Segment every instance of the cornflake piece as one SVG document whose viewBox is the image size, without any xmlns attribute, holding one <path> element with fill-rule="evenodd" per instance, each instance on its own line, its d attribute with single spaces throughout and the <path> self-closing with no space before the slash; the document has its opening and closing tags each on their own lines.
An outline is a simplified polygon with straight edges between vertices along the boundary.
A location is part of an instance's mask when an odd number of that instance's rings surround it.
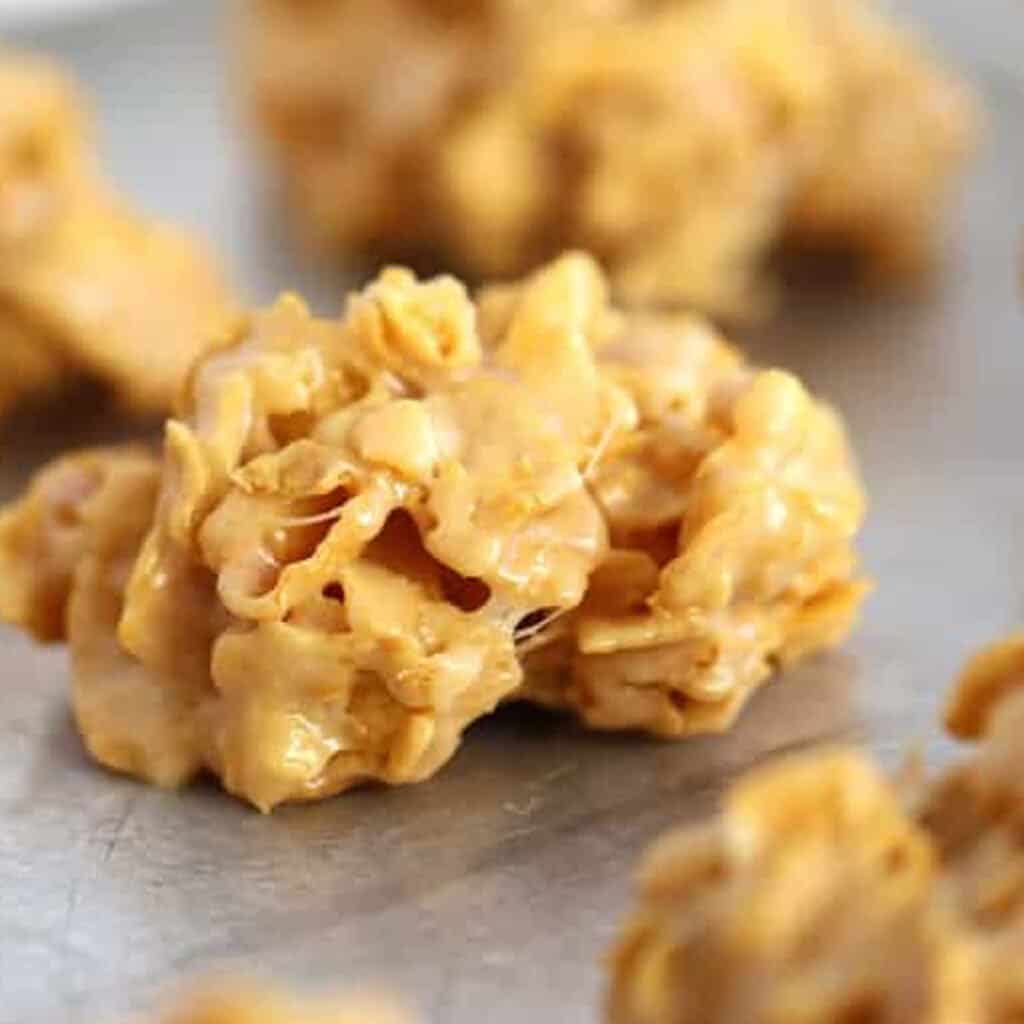
<svg viewBox="0 0 1024 1024">
<path fill-rule="evenodd" d="M 167 425 L 160 499 L 131 574 L 99 572 L 94 585 L 121 588 L 89 633 L 70 631 L 79 722 L 91 751 L 106 764 L 167 785 L 184 781 L 203 767 L 217 773 L 229 790 L 267 810 L 281 801 L 320 798 L 373 778 L 394 784 L 427 779 L 453 754 L 465 727 L 505 699 L 524 698 L 576 711 L 594 727 L 643 729 L 669 736 L 726 728 L 771 666 L 841 640 L 862 596 L 851 545 L 864 504 L 838 419 L 784 372 L 750 370 L 707 326 L 690 318 L 625 317 L 609 305 L 605 280 L 589 257 L 563 257 L 519 286 L 486 291 L 475 304 L 451 277 L 424 282 L 393 268 L 351 301 L 341 323 L 314 320 L 294 296 L 244 322 L 194 368 L 178 418 Z M 66 463 L 44 472 L 29 495 L 0 518 L 0 611 L 45 639 L 53 639 L 70 573 L 70 607 L 84 616 L 94 599 L 79 589 L 78 550 L 99 530 L 134 545 L 139 535 L 87 512 L 106 491 L 64 481 Z M 64 521 L 84 523 L 86 539 L 61 533 Z"/>
<path fill-rule="evenodd" d="M 621 1024 L 843 1024 L 850 1021 L 878 1024 L 970 1024 L 977 1021 L 972 952 L 932 899 L 936 865 L 928 839 L 903 812 L 897 795 L 868 761 L 852 751 L 835 751 L 783 760 L 750 776 L 730 792 L 721 818 L 710 827 L 682 830 L 661 841 L 649 854 L 641 878 L 640 906 L 615 951 L 608 1020 Z"/>
<path fill-rule="evenodd" d="M 568 245 L 592 250 L 610 270 L 616 290 L 630 302 L 673 302 L 727 315 L 754 314 L 765 304 L 763 263 L 780 242 L 855 251 L 876 274 L 913 274 L 932 260 L 948 195 L 973 145 L 976 115 L 966 88 L 936 67 L 908 34 L 881 15 L 870 0 L 583 0 L 453 2 L 444 0 L 254 0 L 245 7 L 244 59 L 254 106 L 312 232 L 322 242 L 397 250 L 438 250 L 479 276 L 518 275 Z"/>
<path fill-rule="evenodd" d="M 127 408 L 138 411 L 167 411 L 186 372 L 229 307 L 228 296 L 209 260 L 196 243 L 170 227 L 142 219 L 115 197 L 96 171 L 92 134 L 71 84 L 49 62 L 0 53 L 0 304 L 0 414 L 23 398 L 55 390 L 75 375 L 103 381 Z"/>
<path fill-rule="evenodd" d="M 163 1024 L 411 1024 L 411 1018 L 389 1002 L 373 999 L 363 999 L 331 1002 L 301 1002 L 264 991 L 241 987 L 213 989 L 199 994 L 162 1018 Z"/>
<path fill-rule="evenodd" d="M 1024 689 L 1024 632 L 1015 634 L 980 651 L 969 660 L 952 691 L 945 712 L 945 722 L 949 732 L 962 739 L 978 740 L 988 735 L 992 713 L 1000 709 L 1005 699 Z"/>
</svg>

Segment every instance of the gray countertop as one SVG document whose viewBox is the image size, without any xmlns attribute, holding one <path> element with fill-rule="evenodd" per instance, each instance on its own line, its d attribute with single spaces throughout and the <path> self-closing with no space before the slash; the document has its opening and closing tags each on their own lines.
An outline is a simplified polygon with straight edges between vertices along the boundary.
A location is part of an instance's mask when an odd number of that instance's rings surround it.
<svg viewBox="0 0 1024 1024">
<path fill-rule="evenodd" d="M 932 27 L 939 44 L 976 79 L 991 109 L 989 139 L 957 218 L 948 267 L 937 289 L 915 298 L 869 297 L 822 291 L 791 298 L 782 320 L 749 342 L 758 358 L 792 366 L 847 413 L 873 501 L 862 550 L 879 586 L 859 631 L 843 651 L 803 666 L 761 693 L 731 736 L 676 745 L 585 735 L 560 719 L 511 708 L 474 728 L 456 762 L 429 784 L 395 791 L 370 790 L 263 818 L 208 786 L 170 795 L 106 775 L 85 760 L 67 712 L 67 662 L 61 651 L 40 651 L 10 631 L 0 631 L 0 671 L 6 685 L 0 725 L 0 1024 L 113 1021 L 184 978 L 224 971 L 263 975 L 304 987 L 383 986 L 403 994 L 437 1024 L 594 1021 L 601 990 L 600 959 L 628 903 L 629 873 L 645 844 L 668 826 L 708 815 L 729 778 L 772 753 L 822 740 L 866 742 L 890 765 L 918 738 L 934 762 L 950 754 L 934 723 L 945 688 L 969 648 L 1024 620 L 1024 320 L 1016 293 L 1024 205 L 1024 13 L 1017 0 L 922 0 L 899 5 Z M 276 221 L 252 158 L 235 136 L 229 74 L 217 37 L 220 4 L 178 0 L 24 38 L 69 60 L 95 94 L 111 173 L 141 204 L 208 233 L 254 300 L 297 285 L 326 310 L 339 308 L 344 284 L 302 264 Z M 13 493 L 33 465 L 73 435 L 76 444 L 110 436 L 119 429 L 86 401 L 53 416 L 24 416 L 0 429 L 0 493 Z"/>
</svg>

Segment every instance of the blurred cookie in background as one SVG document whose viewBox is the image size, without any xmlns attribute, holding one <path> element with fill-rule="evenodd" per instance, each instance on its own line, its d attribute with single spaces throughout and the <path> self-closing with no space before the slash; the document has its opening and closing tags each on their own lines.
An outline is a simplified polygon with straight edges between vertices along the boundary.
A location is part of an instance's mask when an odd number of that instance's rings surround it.
<svg viewBox="0 0 1024 1024">
<path fill-rule="evenodd" d="M 327 247 L 386 255 L 429 254 L 475 278 L 520 275 L 568 246 L 584 247 L 600 258 L 624 302 L 686 305 L 731 318 L 756 316 L 770 308 L 772 289 L 764 261 L 779 246 L 854 251 L 869 278 L 912 278 L 933 263 L 947 206 L 976 138 L 977 110 L 967 87 L 932 60 L 918 41 L 865 0 L 673 0 L 653 5 L 635 0 L 559 0 L 541 5 L 505 0 L 464 3 L 438 0 L 256 0 L 243 6 L 243 68 L 251 107 L 287 182 L 306 234 Z"/>
<path fill-rule="evenodd" d="M 97 166 L 91 123 L 75 86 L 58 67 L 47 60 L 5 52 L 0 57 L 0 415 L 24 400 L 54 397 L 74 378 L 100 381 L 126 410 L 139 413 L 168 411 L 190 365 L 231 310 L 231 297 L 208 253 L 198 241 L 172 227 L 137 214 L 105 182 Z"/>
</svg>

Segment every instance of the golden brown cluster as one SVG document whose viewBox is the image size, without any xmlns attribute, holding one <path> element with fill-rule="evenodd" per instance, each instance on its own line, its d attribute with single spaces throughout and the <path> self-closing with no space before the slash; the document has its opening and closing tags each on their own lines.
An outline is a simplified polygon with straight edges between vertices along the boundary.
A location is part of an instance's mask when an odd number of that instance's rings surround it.
<svg viewBox="0 0 1024 1024">
<path fill-rule="evenodd" d="M 228 306 L 228 297 L 205 253 L 190 239 L 170 227 L 140 218 L 114 196 L 95 168 L 91 130 L 71 84 L 46 61 L 0 53 L 0 414 L 25 397 L 46 395 L 77 375 L 102 380 L 128 409 L 144 411 L 167 411 L 187 370 Z"/>
<path fill-rule="evenodd" d="M 410 1018 L 391 1004 L 376 1000 L 350 1000 L 342 1002 L 299 1002 L 264 991 L 241 987 L 212 989 L 184 1002 L 162 1020 L 166 1024 L 410 1024 Z"/>
<path fill-rule="evenodd" d="M 955 909 L 974 938 L 983 979 L 981 1019 L 986 1024 L 1014 1024 L 1024 1017 L 1024 770 L 1024 634 L 1018 634 L 981 652 L 970 662 L 955 688 L 946 719 L 956 736 L 982 743 L 974 755 L 944 772 L 915 803 L 914 810 L 934 842 L 942 865 L 941 899 L 944 904 Z"/>
<path fill-rule="evenodd" d="M 388 251 L 437 251 L 475 276 L 519 275 L 565 247 L 579 246 L 595 253 L 609 270 L 617 292 L 631 303 L 672 302 L 727 315 L 749 315 L 764 305 L 764 259 L 781 244 L 848 250 L 864 257 L 872 273 L 914 273 L 932 259 L 948 195 L 973 144 L 976 114 L 966 89 L 935 66 L 913 39 L 864 0 L 486 0 L 253 0 L 245 22 L 245 71 L 260 123 L 273 144 L 310 231 L 320 242 Z"/>
<path fill-rule="evenodd" d="M 351 300 L 340 322 L 317 321 L 294 296 L 244 321 L 194 368 L 179 418 L 168 423 L 163 463 L 130 450 L 71 456 L 42 471 L 28 495 L 0 517 L 0 613 L 47 641 L 67 633 L 74 663 L 76 714 L 87 745 L 102 763 L 169 786 L 205 768 L 258 807 L 321 797 L 373 778 L 394 784 L 425 779 L 451 757 L 466 726 L 509 698 L 574 710 L 589 726 L 676 735 L 726 729 L 771 668 L 842 639 L 864 595 L 852 547 L 864 500 L 839 419 L 785 372 L 752 370 L 705 324 L 690 317 L 623 315 L 609 304 L 606 280 L 590 258 L 568 255 L 516 286 L 487 290 L 475 302 L 452 277 L 425 281 L 393 268 Z"/>
<path fill-rule="evenodd" d="M 665 838 L 650 854 L 641 881 L 641 904 L 615 954 L 609 1019 L 617 1024 L 750 1024 L 805 1021 L 817 1024 L 1014 1024 L 1024 1012 L 1024 765 L 1019 741 L 1024 724 L 1024 641 L 1017 638 L 975 660 L 958 687 L 953 702 L 970 735 L 985 742 L 975 754 L 937 778 L 905 793 L 886 781 L 861 754 L 840 751 L 800 756 L 758 771 L 731 792 L 721 818 L 708 828 L 685 830 Z"/>
</svg>

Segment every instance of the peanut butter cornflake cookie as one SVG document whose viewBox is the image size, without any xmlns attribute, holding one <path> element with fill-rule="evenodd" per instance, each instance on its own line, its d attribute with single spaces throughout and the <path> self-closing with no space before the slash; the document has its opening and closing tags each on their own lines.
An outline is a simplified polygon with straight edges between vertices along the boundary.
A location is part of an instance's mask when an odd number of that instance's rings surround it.
<svg viewBox="0 0 1024 1024">
<path fill-rule="evenodd" d="M 210 989 L 182 1002 L 170 1012 L 160 1018 L 160 1024 L 414 1024 L 413 1019 L 389 1002 L 372 999 L 352 999 L 332 1002 L 291 1000 L 264 990 L 248 987 L 237 986 Z"/>
<path fill-rule="evenodd" d="M 939 67 L 904 29 L 888 20 L 873 0 L 507 0 L 256 0 L 245 6 L 244 61 L 254 108 L 313 235 L 344 249 L 440 251 L 475 276 L 520 275 L 568 245 L 592 250 L 609 270 L 618 293 L 633 303 L 670 302 L 733 316 L 755 313 L 765 304 L 765 258 L 781 244 L 852 251 L 877 275 L 910 275 L 933 261 L 947 202 L 974 142 L 976 114 L 968 90 Z"/>
<path fill-rule="evenodd" d="M 487 290 L 475 302 L 452 277 L 424 282 L 393 268 L 351 301 L 341 322 L 316 321 L 294 296 L 243 321 L 194 367 L 177 418 L 168 423 L 163 461 L 129 449 L 70 456 L 42 471 L 25 497 L 0 516 L 0 613 L 46 641 L 67 637 L 73 657 L 75 710 L 85 743 L 102 763 L 166 786 L 182 783 L 204 768 L 220 776 L 226 788 L 266 810 L 283 801 L 321 798 L 370 779 L 395 784 L 426 779 L 453 755 L 465 727 L 504 700 L 520 698 L 574 711 L 590 726 L 678 736 L 726 729 L 771 669 L 843 639 L 864 593 L 852 547 L 864 500 L 839 421 L 787 373 L 751 369 L 699 319 L 620 314 L 609 303 L 605 279 L 589 257 L 565 256 L 518 286 Z"/>
<path fill-rule="evenodd" d="M 0 52 L 0 407 L 0 415 L 23 398 L 51 393 L 76 375 L 104 382 L 127 409 L 166 412 L 187 370 L 207 342 L 230 301 L 206 254 L 195 242 L 170 227 L 141 218 L 115 196 L 96 170 L 92 133 L 73 86 L 48 62 Z"/>
<path fill-rule="evenodd" d="M 950 768 L 925 789 L 914 805 L 915 814 L 930 834 L 942 865 L 940 903 L 954 909 L 976 942 L 982 974 L 983 1021 L 993 1024 L 1015 1024 L 1024 1018 L 1024 744 L 1024 634 L 1017 634 L 984 650 L 967 664 L 947 708 L 947 724 L 956 735 L 980 743 L 975 755 Z"/>
<path fill-rule="evenodd" d="M 885 781 L 864 756 L 849 751 L 811 754 L 759 770 L 732 790 L 719 819 L 709 827 L 683 830 L 663 839 L 649 855 L 640 882 L 640 905 L 615 952 L 608 1018 L 616 1024 L 777 1024 L 782 1022 L 884 1024 L 1014 1024 L 1024 1016 L 1024 786 L 1024 680 L 1019 637 L 986 651 L 970 664 L 953 696 L 951 720 L 960 733 L 983 741 L 977 752 L 915 790 L 903 791 Z"/>
<path fill-rule="evenodd" d="M 732 790 L 721 819 L 710 827 L 678 833 L 662 841 L 648 856 L 641 883 L 641 906 L 616 951 L 609 1019 L 619 1024 L 796 1024 L 931 1022 L 963 1024 L 970 1019 L 969 951 L 933 905 L 932 894 L 937 867 L 927 836 L 907 818 L 895 793 L 869 763 L 853 752 L 840 751 L 783 761 L 756 774 Z"/>
</svg>

